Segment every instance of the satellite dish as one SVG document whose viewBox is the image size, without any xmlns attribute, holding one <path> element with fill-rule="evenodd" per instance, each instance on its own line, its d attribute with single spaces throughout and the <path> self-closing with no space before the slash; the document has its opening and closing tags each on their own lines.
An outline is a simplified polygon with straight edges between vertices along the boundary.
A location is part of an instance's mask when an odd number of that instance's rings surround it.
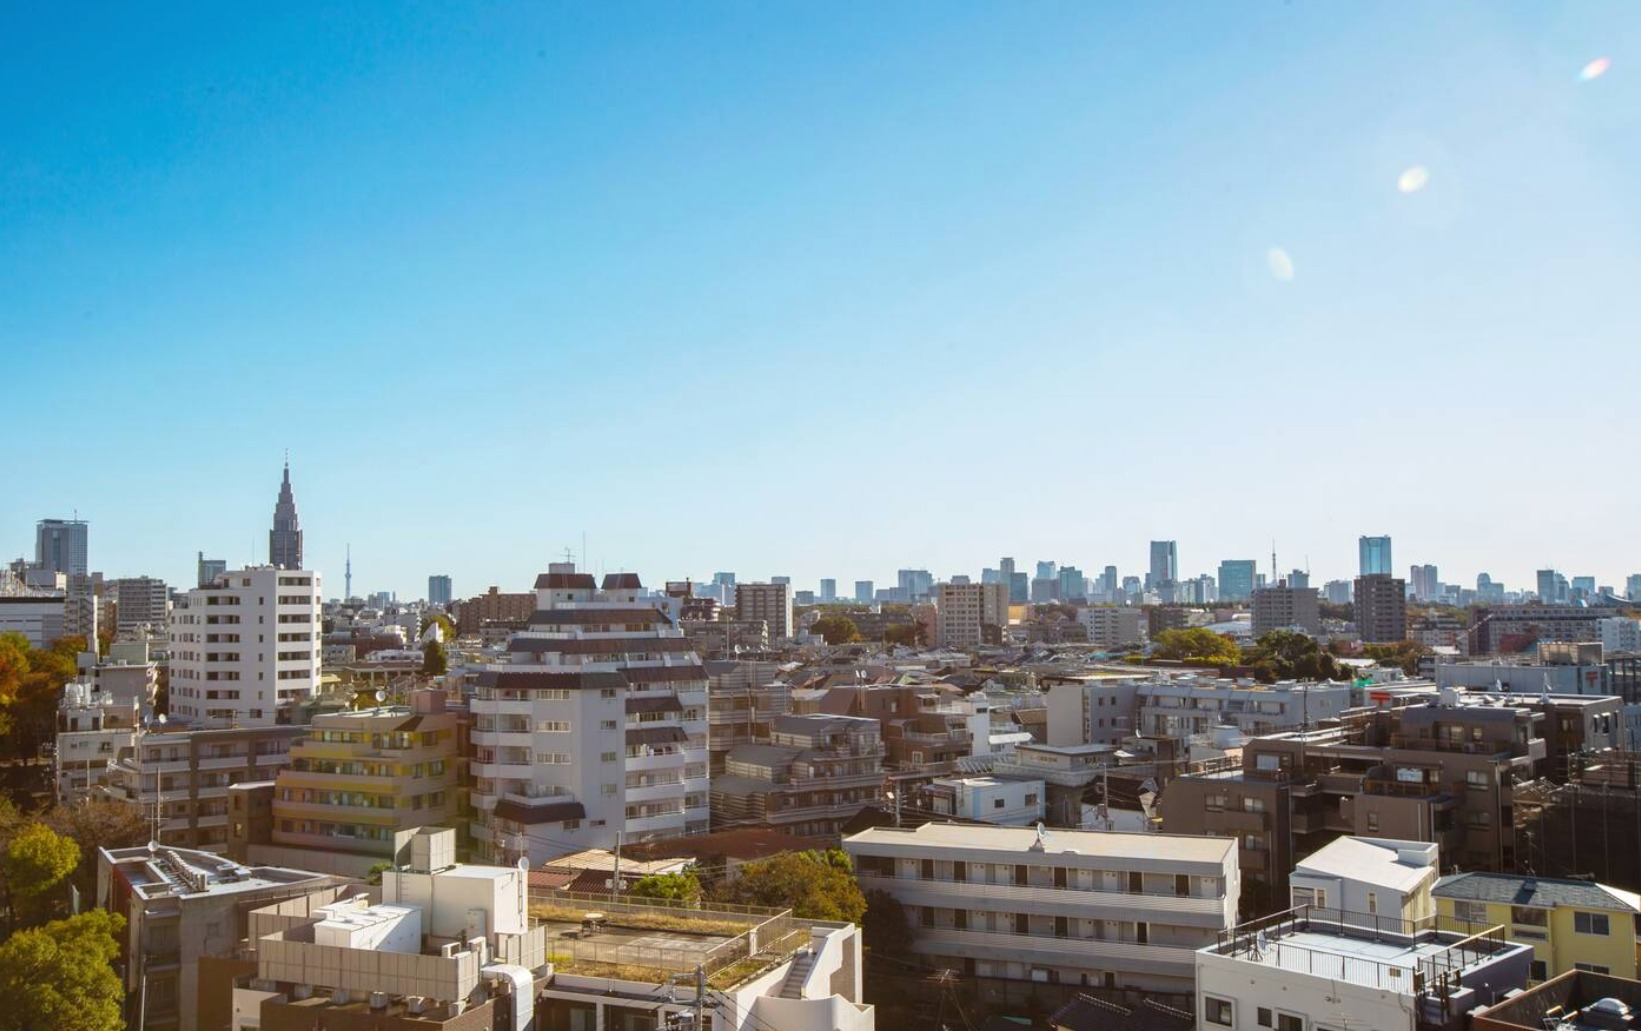
<svg viewBox="0 0 1641 1031">
<path fill-rule="evenodd" d="M 381 689 L 377 689 L 374 694 L 375 699 L 378 704 L 382 703 L 386 697 L 386 692 Z"/>
<path fill-rule="evenodd" d="M 530 867 L 530 863 L 527 856 L 521 856 L 517 861 L 516 866 L 519 871 L 527 873 Z"/>
<path fill-rule="evenodd" d="M 151 855 L 157 853 L 159 846 L 157 842 L 151 839 L 147 844 L 147 850 Z"/>
<path fill-rule="evenodd" d="M 168 722 L 166 714 L 162 713 L 157 718 L 159 723 L 162 725 L 166 724 Z"/>
</svg>

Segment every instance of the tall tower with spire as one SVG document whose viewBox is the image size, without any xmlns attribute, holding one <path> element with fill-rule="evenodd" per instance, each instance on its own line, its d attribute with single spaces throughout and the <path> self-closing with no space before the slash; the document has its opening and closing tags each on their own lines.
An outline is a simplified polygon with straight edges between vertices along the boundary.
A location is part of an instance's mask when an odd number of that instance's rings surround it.
<svg viewBox="0 0 1641 1031">
<path fill-rule="evenodd" d="M 275 508 L 269 540 L 269 563 L 274 567 L 286 569 L 303 569 L 303 537 L 289 474 L 288 456 L 284 466 L 283 478 Z"/>
</svg>

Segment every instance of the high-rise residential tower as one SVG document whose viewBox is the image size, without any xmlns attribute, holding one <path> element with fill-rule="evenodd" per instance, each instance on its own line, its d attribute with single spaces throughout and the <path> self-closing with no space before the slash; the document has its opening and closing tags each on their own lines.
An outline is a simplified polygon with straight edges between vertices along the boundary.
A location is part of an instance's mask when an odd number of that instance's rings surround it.
<svg viewBox="0 0 1641 1031">
<path fill-rule="evenodd" d="M 274 512 L 273 523 L 269 538 L 269 563 L 276 568 L 298 570 L 303 569 L 303 536 L 292 489 L 287 461 L 284 467 L 283 478 Z"/>
<path fill-rule="evenodd" d="M 1393 575 L 1391 537 L 1385 536 L 1363 536 L 1359 538 L 1359 571 L 1361 576 L 1384 576 L 1388 577 Z"/>
<path fill-rule="evenodd" d="M 71 575 L 84 575 L 89 573 L 88 556 L 88 523 L 82 520 L 43 519 L 37 523 L 37 532 L 35 566 L 41 569 Z"/>
<path fill-rule="evenodd" d="M 427 601 L 432 605 L 449 606 L 452 600 L 452 581 L 450 576 L 437 574 L 429 576 Z"/>
<path fill-rule="evenodd" d="M 262 727 L 292 721 L 292 710 L 311 699 L 317 689 L 321 670 L 320 613 L 321 586 L 319 574 L 310 571 L 254 567 L 222 573 L 213 583 L 178 596 L 169 621 L 170 709 L 172 716 L 202 727 Z"/>
</svg>

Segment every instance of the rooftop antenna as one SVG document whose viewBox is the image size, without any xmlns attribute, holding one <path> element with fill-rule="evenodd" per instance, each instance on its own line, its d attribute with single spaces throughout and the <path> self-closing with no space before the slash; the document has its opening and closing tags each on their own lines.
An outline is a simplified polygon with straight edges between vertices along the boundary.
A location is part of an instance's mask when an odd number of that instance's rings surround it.
<svg viewBox="0 0 1641 1031">
<path fill-rule="evenodd" d="M 347 544 L 345 571 L 345 587 L 344 602 L 352 597 L 351 580 L 351 543 Z"/>
<path fill-rule="evenodd" d="M 1271 560 L 1271 585 L 1276 586 L 1279 577 L 1277 565 L 1277 555 L 1275 542 L 1273 537 L 1272 543 Z"/>
</svg>

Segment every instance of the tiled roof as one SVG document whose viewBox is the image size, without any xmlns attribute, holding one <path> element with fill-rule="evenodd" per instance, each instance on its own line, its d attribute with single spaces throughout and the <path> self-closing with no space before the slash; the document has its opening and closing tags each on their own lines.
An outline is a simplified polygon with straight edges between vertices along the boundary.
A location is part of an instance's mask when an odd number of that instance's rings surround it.
<svg viewBox="0 0 1641 1031">
<path fill-rule="evenodd" d="M 683 712 L 683 706 L 675 695 L 664 695 L 652 697 L 640 697 L 630 696 L 625 699 L 625 713 L 632 714 L 667 712 Z"/>
<path fill-rule="evenodd" d="M 538 610 L 530 615 L 529 626 L 551 626 L 597 624 L 624 624 L 631 623 L 664 624 L 670 622 L 665 613 L 659 609 L 651 607 L 639 607 L 628 609 L 595 608 L 555 609 Z"/>
<path fill-rule="evenodd" d="M 614 590 L 623 590 L 642 589 L 640 578 L 637 573 L 611 573 L 604 576 L 603 583 L 603 590 L 609 591 Z"/>
<path fill-rule="evenodd" d="M 480 673 L 477 682 L 478 686 L 520 689 L 585 689 L 626 688 L 627 680 L 618 672 L 563 673 L 557 672 L 513 672 L 494 670 L 485 670 Z"/>
<path fill-rule="evenodd" d="M 1477 872 L 1450 875 L 1439 879 L 1433 890 L 1433 896 L 1458 900 L 1489 902 L 1539 908 L 1567 907 L 1641 913 L 1641 896 L 1591 881 Z"/>
<path fill-rule="evenodd" d="M 625 743 L 629 745 L 642 744 L 649 745 L 669 743 L 681 743 L 688 740 L 687 733 L 681 728 L 674 725 L 650 728 L 630 728 L 625 731 Z"/>
<path fill-rule="evenodd" d="M 1080 995 L 1055 1012 L 1048 1020 L 1051 1027 L 1068 1031 L 1193 1031 L 1195 1019 L 1192 1013 L 1164 1005 L 1148 998 L 1141 1000 L 1133 1006 L 1120 1005 L 1085 994 Z"/>
<path fill-rule="evenodd" d="M 534 585 L 536 590 L 547 589 L 576 590 L 592 590 L 596 587 L 594 579 L 590 574 L 580 573 L 544 573 L 538 575 Z"/>
</svg>

